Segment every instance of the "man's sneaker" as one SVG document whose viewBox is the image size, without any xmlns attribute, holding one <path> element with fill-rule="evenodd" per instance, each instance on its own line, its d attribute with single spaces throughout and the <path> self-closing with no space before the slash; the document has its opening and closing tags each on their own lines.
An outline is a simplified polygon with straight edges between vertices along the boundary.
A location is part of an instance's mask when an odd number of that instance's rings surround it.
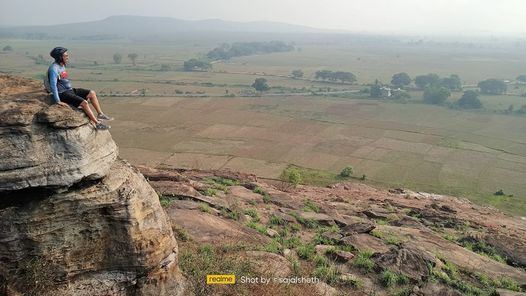
<svg viewBox="0 0 526 296">
<path fill-rule="evenodd" d="M 110 117 L 103 113 L 99 114 L 98 113 L 97 119 L 100 120 L 111 121 L 115 118 L 111 117 Z"/>
<path fill-rule="evenodd" d="M 101 122 L 100 122 L 96 124 L 96 129 L 101 130 L 107 130 L 111 128 L 112 127 L 108 125 Z"/>
</svg>

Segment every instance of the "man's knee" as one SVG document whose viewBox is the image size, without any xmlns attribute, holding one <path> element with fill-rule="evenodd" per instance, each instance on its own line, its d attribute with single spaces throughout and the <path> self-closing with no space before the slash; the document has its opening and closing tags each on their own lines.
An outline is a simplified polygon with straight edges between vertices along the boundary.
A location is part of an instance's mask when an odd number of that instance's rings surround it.
<svg viewBox="0 0 526 296">
<path fill-rule="evenodd" d="M 90 89 L 88 96 L 88 97 L 92 98 L 90 97 L 95 97 L 96 95 L 95 91 L 91 90 Z"/>
<path fill-rule="evenodd" d="M 80 102 L 80 107 L 84 108 L 88 106 L 88 103 L 85 99 L 81 104 Z"/>
</svg>

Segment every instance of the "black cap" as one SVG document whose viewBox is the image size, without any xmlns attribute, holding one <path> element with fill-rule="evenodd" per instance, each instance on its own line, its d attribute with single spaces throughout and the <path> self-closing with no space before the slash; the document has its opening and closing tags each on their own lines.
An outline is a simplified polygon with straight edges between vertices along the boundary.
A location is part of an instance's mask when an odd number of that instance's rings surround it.
<svg viewBox="0 0 526 296">
<path fill-rule="evenodd" d="M 62 47 L 56 47 L 50 52 L 50 56 L 52 57 L 58 62 L 62 60 L 62 56 L 67 50 L 66 48 Z"/>
</svg>

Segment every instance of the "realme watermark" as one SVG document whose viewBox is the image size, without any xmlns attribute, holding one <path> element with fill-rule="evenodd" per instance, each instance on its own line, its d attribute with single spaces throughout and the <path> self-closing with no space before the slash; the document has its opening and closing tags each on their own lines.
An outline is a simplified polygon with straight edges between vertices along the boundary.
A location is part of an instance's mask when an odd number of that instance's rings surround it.
<svg viewBox="0 0 526 296">
<path fill-rule="evenodd" d="M 319 278 L 315 277 L 253 277 L 241 276 L 239 282 L 239 283 L 244 284 L 261 284 L 266 285 L 270 283 L 283 284 L 315 284 L 320 282 Z"/>
<path fill-rule="evenodd" d="M 209 284 L 235 284 L 236 280 L 236 279 L 235 275 L 207 275 L 206 279 L 206 283 Z"/>
</svg>

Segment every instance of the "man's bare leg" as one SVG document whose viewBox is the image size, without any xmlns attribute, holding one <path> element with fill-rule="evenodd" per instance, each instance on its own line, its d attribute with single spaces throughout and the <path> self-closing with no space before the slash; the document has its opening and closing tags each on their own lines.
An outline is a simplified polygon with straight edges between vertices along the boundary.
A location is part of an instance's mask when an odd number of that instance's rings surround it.
<svg viewBox="0 0 526 296">
<path fill-rule="evenodd" d="M 98 122 L 97 118 L 94 115 L 87 101 L 83 101 L 80 105 L 80 106 L 86 114 L 90 120 L 90 121 L 96 125 Z"/>
<path fill-rule="evenodd" d="M 88 95 L 87 98 L 92 104 L 94 107 L 98 114 L 103 114 L 101 107 L 95 92 L 91 90 Z"/>
</svg>

